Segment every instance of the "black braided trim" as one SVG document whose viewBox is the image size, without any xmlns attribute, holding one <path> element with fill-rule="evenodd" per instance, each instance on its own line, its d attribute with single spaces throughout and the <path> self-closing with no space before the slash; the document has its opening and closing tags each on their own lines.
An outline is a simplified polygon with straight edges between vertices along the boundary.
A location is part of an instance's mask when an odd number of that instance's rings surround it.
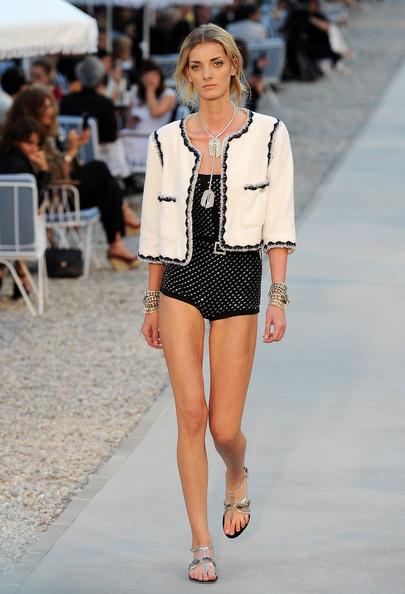
<svg viewBox="0 0 405 594">
<path fill-rule="evenodd" d="M 273 248 L 280 247 L 290 248 L 292 247 L 296 248 L 296 244 L 295 242 L 285 241 L 279 241 L 273 242 L 271 241 L 264 244 L 263 248 L 266 250 Z"/>
<path fill-rule="evenodd" d="M 160 160 L 162 167 L 164 162 L 163 159 L 163 153 L 157 131 L 155 131 L 154 134 L 154 138 L 157 150 L 158 150 Z"/>
<path fill-rule="evenodd" d="M 223 156 L 221 191 L 221 212 L 219 230 L 219 244 L 221 248 L 224 248 L 230 251 L 252 251 L 260 248 L 264 242 L 261 242 L 255 245 L 231 246 L 225 243 L 224 238 L 224 229 L 226 221 L 226 208 L 227 178 L 227 163 L 226 163 L 230 141 L 241 136 L 247 132 L 251 123 L 252 123 L 254 112 L 248 110 L 248 118 L 243 128 L 227 138 Z"/>
<path fill-rule="evenodd" d="M 247 190 L 252 190 L 261 189 L 266 187 L 270 185 L 270 181 L 268 180 L 254 184 L 248 184 L 244 185 L 244 189 Z"/>
<path fill-rule="evenodd" d="M 185 119 L 190 116 L 186 116 L 181 119 L 179 125 L 184 144 L 185 144 L 189 151 L 193 153 L 195 157 L 195 162 L 192 170 L 187 193 L 185 218 L 186 222 L 186 235 L 187 239 L 186 246 L 186 254 L 184 262 L 187 263 L 189 260 L 189 255 L 192 248 L 192 199 L 194 194 L 195 184 L 197 176 L 197 171 L 202 158 L 201 152 L 190 143 L 185 128 Z"/>
<path fill-rule="evenodd" d="M 174 202 L 178 201 L 177 200 L 177 198 L 173 196 L 168 196 L 160 194 L 157 197 L 159 201 Z"/>
<path fill-rule="evenodd" d="M 280 123 L 280 120 L 277 120 L 274 125 L 273 129 L 270 135 L 270 139 L 268 145 L 267 165 L 269 166 L 272 154 L 272 150 L 273 138 L 276 130 Z"/>
</svg>

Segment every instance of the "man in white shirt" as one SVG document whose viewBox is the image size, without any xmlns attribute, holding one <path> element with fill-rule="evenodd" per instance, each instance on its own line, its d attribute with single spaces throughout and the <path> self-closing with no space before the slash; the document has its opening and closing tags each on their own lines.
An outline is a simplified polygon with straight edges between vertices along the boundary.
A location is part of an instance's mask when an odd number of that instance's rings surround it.
<svg viewBox="0 0 405 594">
<path fill-rule="evenodd" d="M 227 31 L 235 38 L 239 38 L 248 43 L 268 38 L 266 27 L 261 22 L 260 7 L 255 4 L 248 4 L 243 11 L 243 19 L 230 23 L 227 27 Z"/>
</svg>

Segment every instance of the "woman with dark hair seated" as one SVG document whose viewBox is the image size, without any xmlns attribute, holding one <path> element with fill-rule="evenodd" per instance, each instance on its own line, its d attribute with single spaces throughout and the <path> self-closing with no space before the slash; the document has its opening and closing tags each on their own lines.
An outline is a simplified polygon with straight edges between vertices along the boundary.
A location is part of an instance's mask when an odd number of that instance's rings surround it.
<svg viewBox="0 0 405 594">
<path fill-rule="evenodd" d="M 49 167 L 43 148 L 43 144 L 45 140 L 45 134 L 43 128 L 32 118 L 22 118 L 9 125 L 0 141 L 0 174 L 12 174 L 29 173 L 35 176 L 37 182 L 39 205 L 43 200 L 43 193 L 51 178 Z M 19 260 L 16 264 L 16 270 L 28 294 L 32 291 L 26 272 L 26 264 Z M 17 285 L 14 281 L 13 299 L 19 299 L 22 295 Z M 0 265 L 0 288 L 7 268 Z"/>
<path fill-rule="evenodd" d="M 135 215 L 128 205 L 123 205 L 122 194 L 120 188 L 104 162 L 94 160 L 81 166 L 76 158 L 81 145 L 88 143 L 90 136 L 89 130 L 83 131 L 80 135 L 75 131 L 71 131 L 68 136 L 67 150 L 63 150 L 58 138 L 57 109 L 53 96 L 45 88 L 33 86 L 18 94 L 9 112 L 5 127 L 5 131 L 22 117 L 28 116 L 32 117 L 43 126 L 46 135 L 45 150 L 53 183 L 60 182 L 78 181 L 81 208 L 99 207 L 101 219 L 109 244 L 108 257 L 115 270 L 126 270 L 139 266 L 139 260 L 125 245 L 122 238 L 125 234 L 125 225 L 137 226 Z"/>
<path fill-rule="evenodd" d="M 133 128 L 139 136 L 130 137 L 131 144 L 126 146 L 130 156 L 135 154 L 140 163 L 146 163 L 148 136 L 158 128 L 170 122 L 177 103 L 177 99 L 175 90 L 165 86 L 163 73 L 158 64 L 151 59 L 143 60 L 139 74 L 139 84 L 132 87 L 132 93 L 131 104 L 128 111 L 128 120 L 127 124 L 128 128 Z M 129 140 L 125 137 L 125 141 Z"/>
</svg>

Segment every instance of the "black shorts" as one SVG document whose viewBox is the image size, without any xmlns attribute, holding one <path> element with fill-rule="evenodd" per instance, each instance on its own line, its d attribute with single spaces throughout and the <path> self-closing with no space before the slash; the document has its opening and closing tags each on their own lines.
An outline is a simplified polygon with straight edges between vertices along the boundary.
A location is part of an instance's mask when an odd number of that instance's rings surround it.
<svg viewBox="0 0 405 594">
<path fill-rule="evenodd" d="M 214 241 L 194 238 L 193 243 L 193 251 L 191 260 L 187 265 L 167 264 L 163 276 L 160 290 L 164 295 L 184 301 L 196 307 L 205 319 L 214 320 L 240 315 L 257 314 L 260 310 L 262 263 L 260 250 L 232 252 L 224 254 L 214 254 Z"/>
</svg>

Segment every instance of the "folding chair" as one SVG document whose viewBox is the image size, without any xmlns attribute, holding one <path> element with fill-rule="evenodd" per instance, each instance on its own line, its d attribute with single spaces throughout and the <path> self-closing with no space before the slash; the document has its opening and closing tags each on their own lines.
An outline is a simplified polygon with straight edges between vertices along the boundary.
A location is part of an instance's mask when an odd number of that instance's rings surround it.
<svg viewBox="0 0 405 594">
<path fill-rule="evenodd" d="M 84 267 L 83 274 L 84 278 L 89 278 L 90 264 L 92 257 L 92 238 L 94 226 L 100 219 L 99 209 L 95 207 L 81 210 L 80 207 L 80 198 L 78 188 L 69 184 L 55 185 L 49 185 L 45 193 L 46 205 L 46 227 L 51 230 L 57 235 L 59 247 L 69 247 L 72 243 L 83 251 L 84 255 Z M 84 237 L 82 237 L 81 230 L 84 230 Z"/>
<path fill-rule="evenodd" d="M 14 174 L 12 175 L 0 175 L 0 262 L 8 268 L 19 289 L 30 312 L 33 316 L 43 314 L 45 297 L 48 297 L 48 289 L 45 256 L 46 242 L 45 216 L 38 214 L 38 197 L 36 181 L 34 176 L 30 174 Z M 14 265 L 14 260 L 33 261 L 38 261 L 38 287 L 35 283 L 28 269 L 27 274 L 37 300 L 37 312 L 18 275 Z"/>
</svg>

